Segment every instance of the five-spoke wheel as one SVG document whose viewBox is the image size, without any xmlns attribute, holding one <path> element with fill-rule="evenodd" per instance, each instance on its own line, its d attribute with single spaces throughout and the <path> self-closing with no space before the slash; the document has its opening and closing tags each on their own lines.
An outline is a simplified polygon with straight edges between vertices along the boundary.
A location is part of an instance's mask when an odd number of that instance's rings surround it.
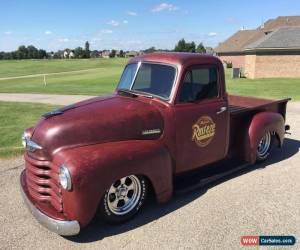
<svg viewBox="0 0 300 250">
<path fill-rule="evenodd" d="M 101 202 L 100 207 L 100 213 L 103 218 L 107 221 L 113 223 L 119 223 L 125 221 L 129 219 L 136 214 L 145 201 L 147 193 L 147 183 L 144 177 L 134 175 L 130 175 L 122 178 L 114 182 L 106 192 Z"/>
</svg>

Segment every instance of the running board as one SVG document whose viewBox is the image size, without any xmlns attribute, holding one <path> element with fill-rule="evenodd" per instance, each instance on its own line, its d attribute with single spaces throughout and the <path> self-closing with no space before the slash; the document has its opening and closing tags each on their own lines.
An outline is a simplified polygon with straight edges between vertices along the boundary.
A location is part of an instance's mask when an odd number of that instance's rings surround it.
<svg viewBox="0 0 300 250">
<path fill-rule="evenodd" d="M 246 163 L 242 164 L 240 164 L 236 167 L 231 167 L 229 170 L 214 174 L 203 178 L 203 174 L 201 177 L 201 172 L 193 176 L 195 177 L 186 177 L 187 179 L 188 180 L 175 181 L 175 188 L 174 193 L 179 195 L 187 193 L 193 190 L 202 188 L 225 177 L 229 176 L 233 174 L 242 170 L 251 165 L 252 164 Z M 186 182 L 187 181 L 187 183 L 183 183 Z"/>
</svg>

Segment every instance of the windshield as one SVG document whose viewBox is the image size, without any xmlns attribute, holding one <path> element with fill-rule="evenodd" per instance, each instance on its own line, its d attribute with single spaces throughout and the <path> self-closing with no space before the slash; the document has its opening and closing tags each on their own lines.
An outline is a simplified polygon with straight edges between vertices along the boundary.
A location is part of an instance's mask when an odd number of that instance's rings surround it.
<svg viewBox="0 0 300 250">
<path fill-rule="evenodd" d="M 142 63 L 140 64 L 134 63 L 126 66 L 119 83 L 117 89 L 126 89 L 131 90 L 137 92 L 141 92 L 148 93 L 152 95 L 158 96 L 164 99 L 169 99 L 174 81 L 176 73 L 176 69 L 172 66 L 154 63 Z"/>
</svg>

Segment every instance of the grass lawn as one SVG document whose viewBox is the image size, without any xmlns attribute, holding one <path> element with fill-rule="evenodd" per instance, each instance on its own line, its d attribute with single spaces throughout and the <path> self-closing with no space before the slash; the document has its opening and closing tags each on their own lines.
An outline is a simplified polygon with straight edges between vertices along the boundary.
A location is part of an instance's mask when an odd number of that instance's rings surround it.
<svg viewBox="0 0 300 250">
<path fill-rule="evenodd" d="M 127 59 L 97 59 L 65 60 L 47 60 L 11 61 L 0 61 L 0 78 L 2 78 L 13 75 L 13 76 L 47 73 L 53 73 L 79 70 L 92 69 L 87 71 L 65 73 L 56 75 L 52 75 L 46 76 L 47 85 L 44 86 L 43 76 L 27 78 L 3 80 L 0 80 L 0 92 L 5 93 L 36 93 L 59 94 L 67 94 L 74 95 L 78 94 L 91 95 L 104 95 L 110 93 L 114 90 Z M 15 75 L 12 72 L 15 66 L 16 71 Z M 21 67 L 23 63 L 24 68 Z"/>
<path fill-rule="evenodd" d="M 28 78 L 0 80 L 0 92 L 5 93 L 33 93 L 64 94 L 104 95 L 112 92 L 115 88 L 127 59 L 122 58 L 116 59 L 89 59 L 55 60 L 24 60 L 0 61 L 0 78 L 34 74 L 53 73 L 69 71 L 92 69 L 87 71 L 65 73 L 56 75 L 50 75 L 46 77 L 47 86 L 44 86 L 43 77 L 41 76 Z M 231 71 L 226 68 L 226 79 L 228 92 L 232 94 L 256 96 L 272 98 L 278 99 L 288 97 L 292 97 L 293 100 L 300 100 L 300 79 L 257 79 L 253 80 L 244 78 L 240 79 L 231 79 Z"/>
<path fill-rule="evenodd" d="M 12 157 L 18 155 L 23 152 L 23 148 L 21 142 L 21 136 L 25 128 L 29 127 L 35 124 L 38 120 L 41 115 L 46 112 L 54 109 L 59 106 L 46 105 L 42 104 L 21 103 L 5 102 L 0 102 L 0 158 Z"/>
</svg>

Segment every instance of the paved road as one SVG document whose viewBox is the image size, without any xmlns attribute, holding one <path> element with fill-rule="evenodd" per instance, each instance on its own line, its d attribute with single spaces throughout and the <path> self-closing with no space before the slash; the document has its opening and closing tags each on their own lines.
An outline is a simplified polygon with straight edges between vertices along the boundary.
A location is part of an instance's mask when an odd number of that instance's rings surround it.
<svg viewBox="0 0 300 250">
<path fill-rule="evenodd" d="M 47 94 L 49 95 L 43 94 L 29 94 L 19 93 L 21 94 L 15 93 L 0 93 L 0 101 L 22 102 L 43 103 L 47 104 L 62 105 L 67 105 L 87 99 L 91 98 L 94 96 L 78 95 L 55 95 Z"/>
<path fill-rule="evenodd" d="M 294 235 L 299 243 L 292 249 L 300 249 L 300 156 L 299 152 L 300 144 L 300 103 L 292 103 L 289 107 L 287 120 L 292 129 L 292 136 L 288 134 L 283 151 L 276 150 L 270 160 L 264 164 L 248 169 L 206 189 L 194 190 L 187 194 L 175 196 L 167 205 L 161 205 L 149 204 L 139 216 L 127 224 L 117 227 L 108 226 L 95 221 L 77 237 L 71 238 L 64 238 L 48 231 L 38 224 L 26 209 L 19 194 L 18 177 L 23 168 L 23 162 L 21 158 L 0 161 L 0 249 L 7 249 L 112 249 L 184 249 L 241 249 L 240 240 L 240 235 Z M 270 249 L 265 246 L 260 249 Z"/>
</svg>

